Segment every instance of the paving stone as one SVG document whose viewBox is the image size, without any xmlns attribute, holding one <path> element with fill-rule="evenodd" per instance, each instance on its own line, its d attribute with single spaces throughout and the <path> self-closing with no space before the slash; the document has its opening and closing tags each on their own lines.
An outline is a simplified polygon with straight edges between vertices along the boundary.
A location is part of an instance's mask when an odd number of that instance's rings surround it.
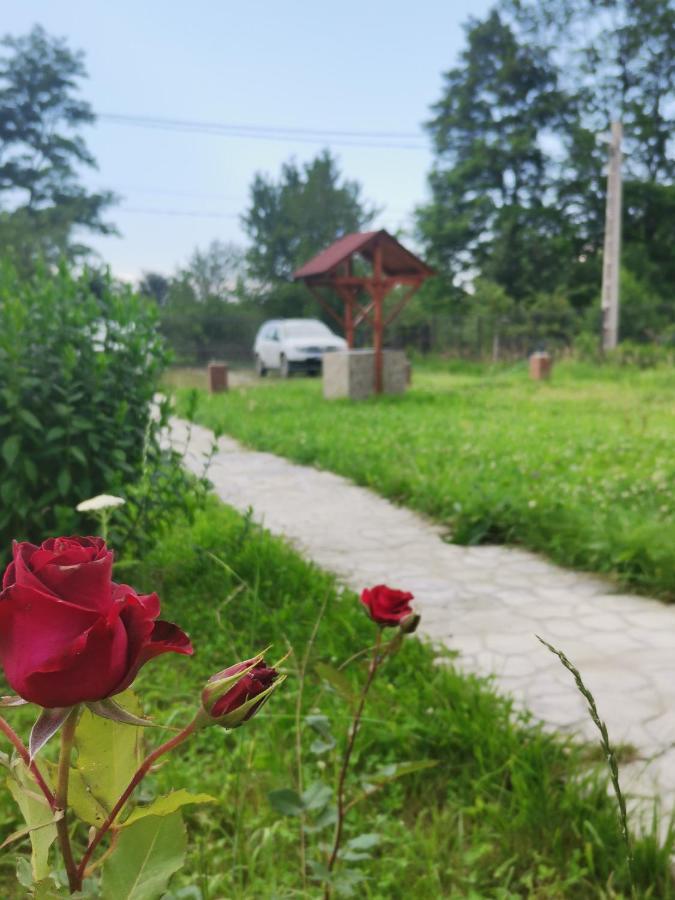
<svg viewBox="0 0 675 900">
<path fill-rule="evenodd" d="M 243 512 L 252 507 L 255 519 L 286 539 L 317 564 L 336 573 L 354 591 L 381 581 L 413 591 L 422 619 L 420 637 L 460 651 L 457 663 L 462 670 L 493 677 L 496 688 L 512 695 L 516 703 L 542 721 L 544 725 L 597 740 L 597 732 L 570 675 L 535 638 L 537 633 L 565 652 L 582 673 L 615 742 L 629 740 L 644 761 L 621 768 L 631 790 L 649 797 L 659 794 L 667 812 L 675 798 L 675 609 L 650 599 L 621 593 L 600 577 L 563 570 L 528 551 L 500 546 L 462 547 L 442 541 L 443 528 L 332 473 L 296 465 L 271 454 L 246 450 L 230 437 L 222 437 L 208 474 L 220 499 Z M 204 428 L 193 426 L 185 465 L 200 474 L 214 436 Z M 173 419 L 172 444 L 182 452 L 189 431 L 186 422 Z"/>
</svg>

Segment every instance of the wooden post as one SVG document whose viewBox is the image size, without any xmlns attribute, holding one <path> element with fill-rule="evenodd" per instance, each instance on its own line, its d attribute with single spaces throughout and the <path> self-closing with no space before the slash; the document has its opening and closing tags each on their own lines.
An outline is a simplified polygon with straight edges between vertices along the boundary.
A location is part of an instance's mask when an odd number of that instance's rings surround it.
<svg viewBox="0 0 675 900">
<path fill-rule="evenodd" d="M 345 325 L 345 336 L 349 349 L 353 349 L 354 343 L 353 306 L 353 299 L 352 292 L 349 288 L 345 293 L 344 299 L 345 305 L 344 321 Z"/>
<path fill-rule="evenodd" d="M 375 393 L 380 395 L 383 391 L 383 364 L 382 307 L 382 295 L 379 288 L 375 288 L 374 305 L 374 343 L 375 365 Z"/>
<path fill-rule="evenodd" d="M 374 304 L 374 344 L 375 366 L 375 393 L 380 395 L 383 391 L 383 330 L 382 307 L 384 292 L 382 282 L 382 247 L 378 240 L 374 252 L 374 282 L 372 296 Z"/>
<path fill-rule="evenodd" d="M 221 362 L 213 361 L 208 364 L 208 375 L 209 393 L 216 393 L 223 392 L 228 390 L 228 368 L 226 364 Z"/>
<path fill-rule="evenodd" d="M 535 352 L 530 358 L 530 377 L 535 380 L 545 380 L 550 378 L 552 366 L 552 360 L 550 355 L 546 352 Z"/>
<path fill-rule="evenodd" d="M 343 300 L 345 304 L 344 317 L 345 337 L 349 349 L 352 349 L 354 345 L 354 326 L 353 315 L 354 301 L 356 297 L 357 290 L 347 286 L 343 295 Z M 353 261 L 351 257 L 347 260 L 346 271 L 347 276 L 353 276 Z"/>
</svg>

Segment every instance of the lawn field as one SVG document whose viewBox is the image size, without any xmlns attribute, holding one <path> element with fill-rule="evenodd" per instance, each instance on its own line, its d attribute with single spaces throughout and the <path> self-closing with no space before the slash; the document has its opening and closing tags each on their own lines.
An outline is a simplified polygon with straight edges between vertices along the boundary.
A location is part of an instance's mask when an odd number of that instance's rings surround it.
<svg viewBox="0 0 675 900">
<path fill-rule="evenodd" d="M 250 446 L 340 473 L 399 503 L 413 507 L 447 526 L 448 539 L 461 543 L 500 542 L 522 544 L 562 564 L 611 576 L 618 585 L 675 600 L 675 372 L 672 368 L 644 371 L 563 363 L 556 367 L 551 383 L 531 383 L 523 366 L 499 369 L 431 367 L 416 369 L 413 386 L 405 396 L 360 402 L 322 400 L 320 380 L 268 381 L 215 396 L 200 393 L 196 419 L 207 426 L 219 428 Z M 189 391 L 178 390 L 178 411 L 187 409 Z"/>
<path fill-rule="evenodd" d="M 189 852 L 187 865 L 165 897 L 186 900 L 260 900 L 264 898 L 316 898 L 321 893 L 311 881 L 303 888 L 299 865 L 298 820 L 271 808 L 268 791 L 297 786 L 297 746 L 302 749 L 304 786 L 331 796 L 339 751 L 349 719 L 347 699 L 365 675 L 365 662 L 356 660 L 343 669 L 342 697 L 322 678 L 317 663 L 338 665 L 372 642 L 374 629 L 353 593 L 341 590 L 332 578 L 301 559 L 293 550 L 234 512 L 212 501 L 192 526 L 177 524 L 143 563 L 128 564 L 117 577 L 161 596 L 163 615 L 188 630 L 197 651 L 192 659 L 164 656 L 147 664 L 135 687 L 158 722 L 180 726 L 191 719 L 204 681 L 214 672 L 272 643 L 270 660 L 294 649 L 285 666 L 289 677 L 255 719 L 230 734 L 214 727 L 200 733 L 175 755 L 171 755 L 143 789 L 142 800 L 172 788 L 209 792 L 216 802 L 188 811 Z M 599 753 L 544 733 L 493 692 L 488 681 L 456 673 L 449 653 L 440 654 L 412 637 L 385 666 L 373 685 L 348 787 L 349 798 L 359 794 L 361 778 L 372 784 L 383 766 L 412 761 L 435 761 L 435 766 L 401 778 L 355 806 L 347 818 L 346 839 L 369 835 L 370 856 L 347 863 L 356 897 L 377 900 L 404 898 L 541 898 L 629 898 L 625 853 L 613 798 L 608 794 Z M 669 860 L 675 844 L 670 836 L 663 847 L 647 835 L 634 842 L 636 897 L 673 897 Z M 14 886 L 15 852 L 26 850 L 26 839 L 0 856 L 0 897 L 23 897 Z M 328 604 L 308 661 L 303 703 L 296 710 L 299 682 L 296 672 L 324 599 Z M 333 830 L 331 824 L 308 835 L 307 860 L 320 863 Z M 2 839 L 19 827 L 17 812 L 6 790 L 0 794 Z M 31 707 L 6 713 L 23 735 L 30 726 Z M 309 714 L 326 716 L 320 733 L 310 726 Z M 164 739 L 149 728 L 145 736 L 150 745 Z M 347 879 L 338 896 L 349 896 Z M 209 553 L 227 563 L 225 569 Z M 296 713 L 300 727 L 296 745 Z"/>
</svg>

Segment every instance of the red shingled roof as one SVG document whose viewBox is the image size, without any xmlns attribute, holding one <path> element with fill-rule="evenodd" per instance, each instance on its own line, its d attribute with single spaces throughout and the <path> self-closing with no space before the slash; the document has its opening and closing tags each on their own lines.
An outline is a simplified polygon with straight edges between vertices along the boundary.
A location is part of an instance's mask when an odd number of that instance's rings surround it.
<svg viewBox="0 0 675 900">
<path fill-rule="evenodd" d="M 294 273 L 294 279 L 313 279 L 328 274 L 354 254 L 357 253 L 372 262 L 375 244 L 382 243 L 382 263 L 385 274 L 390 275 L 433 274 L 433 270 L 399 243 L 395 238 L 383 230 L 348 234 L 336 241 L 307 262 Z"/>
</svg>

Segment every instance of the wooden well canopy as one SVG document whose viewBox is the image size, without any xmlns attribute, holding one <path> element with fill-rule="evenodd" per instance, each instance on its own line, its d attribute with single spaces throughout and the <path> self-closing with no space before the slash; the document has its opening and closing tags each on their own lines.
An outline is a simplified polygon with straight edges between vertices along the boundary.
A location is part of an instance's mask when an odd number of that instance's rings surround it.
<svg viewBox="0 0 675 900">
<path fill-rule="evenodd" d="M 375 356 L 375 391 L 381 394 L 383 382 L 382 354 L 384 328 L 393 321 L 425 280 L 435 271 L 383 229 L 378 231 L 348 234 L 336 241 L 299 268 L 294 274 L 294 280 L 303 281 L 322 306 L 342 328 L 349 347 L 353 348 L 355 328 L 365 322 L 372 324 Z M 405 286 L 407 290 L 390 309 L 385 311 L 385 301 L 388 294 L 398 286 Z M 322 293 L 326 288 L 339 297 L 342 304 L 342 313 L 337 312 Z M 355 273 L 354 260 L 357 256 L 370 265 L 371 273 L 364 275 Z M 367 298 L 364 304 L 360 298 L 364 292 Z"/>
</svg>

